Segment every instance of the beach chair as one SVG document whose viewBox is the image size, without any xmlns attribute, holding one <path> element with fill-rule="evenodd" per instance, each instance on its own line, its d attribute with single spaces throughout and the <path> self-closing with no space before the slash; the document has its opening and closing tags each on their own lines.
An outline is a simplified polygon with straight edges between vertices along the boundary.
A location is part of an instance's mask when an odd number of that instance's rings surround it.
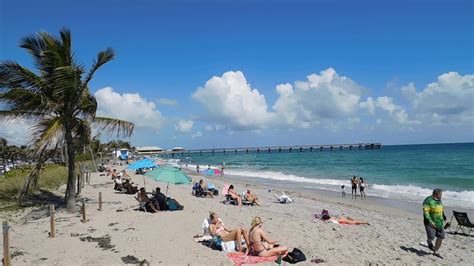
<svg viewBox="0 0 474 266">
<path fill-rule="evenodd" d="M 212 248 L 213 246 L 225 252 L 228 252 L 235 251 L 236 245 L 235 241 L 233 241 L 223 242 L 220 236 L 212 236 L 209 230 L 209 226 L 210 222 L 209 218 L 203 220 L 202 227 L 204 236 L 202 238 L 208 240 L 206 241 L 210 241 L 208 246 Z M 218 220 L 222 221 L 220 218 Z"/>
<path fill-rule="evenodd" d="M 474 224 L 471 223 L 466 212 L 457 212 L 453 210 L 453 215 L 455 218 L 458 224 L 454 233 L 456 233 L 460 230 L 462 231 L 464 235 L 470 235 L 471 232 L 474 228 Z M 466 234 L 467 229 L 469 229 L 468 233 Z M 463 229 L 466 228 L 466 231 Z"/>
</svg>

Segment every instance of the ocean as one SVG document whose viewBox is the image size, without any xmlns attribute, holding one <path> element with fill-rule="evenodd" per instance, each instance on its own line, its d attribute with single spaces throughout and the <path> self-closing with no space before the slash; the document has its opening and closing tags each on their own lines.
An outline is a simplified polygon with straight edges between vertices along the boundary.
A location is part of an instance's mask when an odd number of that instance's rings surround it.
<svg viewBox="0 0 474 266">
<path fill-rule="evenodd" d="M 474 143 L 463 143 L 461 144 L 433 144 L 384 146 L 380 149 L 370 150 L 328 150 L 322 151 L 316 150 L 299 152 L 299 150 L 279 153 L 276 151 L 245 154 L 244 152 L 236 154 L 232 152 L 211 154 L 195 155 L 173 158 L 178 159 L 183 163 L 195 168 L 196 164 L 200 165 L 202 169 L 206 169 L 208 164 L 218 168 L 224 161 L 225 165 L 225 174 L 238 178 L 249 179 L 265 184 L 269 187 L 276 181 L 291 188 L 320 189 L 335 191 L 341 191 L 341 185 L 346 185 L 346 193 L 350 193 L 350 178 L 354 175 L 362 177 L 367 185 L 365 190 L 367 195 L 417 202 L 421 202 L 425 197 L 429 196 L 434 188 L 440 188 L 444 190 L 443 201 L 446 206 L 474 209 Z"/>
</svg>

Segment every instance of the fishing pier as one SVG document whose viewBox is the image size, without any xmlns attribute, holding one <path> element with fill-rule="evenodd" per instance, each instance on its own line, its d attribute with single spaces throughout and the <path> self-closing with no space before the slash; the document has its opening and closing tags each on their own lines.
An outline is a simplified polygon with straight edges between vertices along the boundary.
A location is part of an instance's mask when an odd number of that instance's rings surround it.
<svg viewBox="0 0 474 266">
<path fill-rule="evenodd" d="M 380 149 L 383 145 L 380 143 L 359 143 L 355 144 L 342 144 L 308 145 L 284 146 L 253 147 L 227 148 L 210 148 L 204 149 L 174 150 L 165 152 L 163 153 L 168 154 L 173 157 L 177 156 L 204 155 L 213 155 L 218 153 L 223 154 L 239 154 L 246 153 L 244 154 L 255 153 L 280 153 L 284 152 L 288 153 L 297 152 L 315 152 L 343 150 L 369 150 Z"/>
</svg>

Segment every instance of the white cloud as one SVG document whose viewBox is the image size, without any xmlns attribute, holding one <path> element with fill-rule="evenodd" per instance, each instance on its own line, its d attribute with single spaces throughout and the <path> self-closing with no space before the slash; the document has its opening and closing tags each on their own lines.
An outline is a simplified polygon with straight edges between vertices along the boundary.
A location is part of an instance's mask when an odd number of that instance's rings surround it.
<svg viewBox="0 0 474 266">
<path fill-rule="evenodd" d="M 206 108 L 212 118 L 219 122 L 224 123 L 235 129 L 252 129 L 264 127 L 272 120 L 272 115 L 268 110 L 267 104 L 264 95 L 260 94 L 258 90 L 252 88 L 245 78 L 243 73 L 239 71 L 230 71 L 225 73 L 220 77 L 215 76 L 208 80 L 204 86 L 199 88 L 193 93 L 192 98 L 198 101 Z"/>
<path fill-rule="evenodd" d="M 410 82 L 408 85 L 401 87 L 401 90 L 402 94 L 407 100 L 412 101 L 415 99 L 416 95 L 416 90 L 415 86 L 413 82 Z"/>
<path fill-rule="evenodd" d="M 191 120 L 180 120 L 175 126 L 175 130 L 181 133 L 186 133 L 191 131 L 193 127 L 194 122 Z"/>
<path fill-rule="evenodd" d="M 416 115 L 422 119 L 426 119 L 434 123 L 445 124 L 465 124 L 474 122 L 474 75 L 466 75 L 462 76 L 456 72 L 449 72 L 439 76 L 436 82 L 430 83 L 421 92 L 417 92 L 413 84 L 411 103 L 413 104 Z"/>
<path fill-rule="evenodd" d="M 278 85 L 276 89 L 279 96 L 273 107 L 279 117 L 283 118 L 286 124 L 304 128 L 311 127 L 318 124 L 323 120 L 331 120 L 335 122 L 342 118 L 354 118 L 362 92 L 362 87 L 355 82 L 346 77 L 338 75 L 334 69 L 329 68 L 317 74 L 312 74 L 308 76 L 306 81 L 296 81 L 293 86 L 287 83 Z"/>
<path fill-rule="evenodd" d="M 393 99 L 389 97 L 385 96 L 381 96 L 383 97 L 378 97 L 375 103 L 376 106 L 388 112 L 393 119 L 400 124 L 409 124 L 412 122 L 408 120 L 408 115 L 406 112 L 404 108 L 393 103 Z"/>
<path fill-rule="evenodd" d="M 178 101 L 174 99 L 162 98 L 158 98 L 158 100 L 157 100 L 159 104 L 167 105 L 171 106 L 175 106 L 178 105 Z"/>
<path fill-rule="evenodd" d="M 218 125 L 228 133 L 243 130 L 258 132 L 266 128 L 276 129 L 281 128 L 292 130 L 299 128 L 313 128 L 317 127 L 334 131 L 359 127 L 389 127 L 393 125 L 401 130 L 422 130 L 423 126 L 448 124 L 469 125 L 474 123 L 474 75 L 468 75 L 462 76 L 454 71 L 439 76 L 436 82 L 429 84 L 421 91 L 417 91 L 414 83 L 410 83 L 399 89 L 411 106 L 404 102 L 396 103 L 394 98 L 388 95 L 363 98 L 366 89 L 351 79 L 340 75 L 331 67 L 316 74 L 308 75 L 306 80 L 279 84 L 274 88 L 278 96 L 270 110 L 264 95 L 250 86 L 242 72 L 226 72 L 220 77 L 213 77 L 207 81 L 204 87 L 200 87 L 191 96 L 206 108 L 210 115 L 203 120 L 211 123 L 203 128 L 207 131 L 218 131 Z M 395 89 L 395 84 L 391 84 L 393 93 L 399 93 Z M 362 111 L 374 118 L 368 120 Z"/>
<path fill-rule="evenodd" d="M 160 112 L 156 108 L 154 103 L 143 98 L 137 93 L 121 93 L 116 92 L 110 87 L 105 87 L 95 92 L 95 97 L 97 98 L 98 106 L 97 116 L 102 116 L 116 118 L 126 120 L 134 123 L 138 127 L 150 128 L 156 130 L 160 130 L 164 120 Z"/>
<path fill-rule="evenodd" d="M 374 115 L 375 113 L 375 104 L 372 98 L 373 97 L 368 97 L 366 101 L 365 102 L 361 102 L 360 101 L 359 106 L 361 109 L 365 109 L 370 115 Z"/>
<path fill-rule="evenodd" d="M 198 138 L 202 136 L 202 133 L 199 131 L 196 132 L 192 135 L 192 139 Z"/>
<path fill-rule="evenodd" d="M 23 119 L 18 118 L 14 119 L 8 119 L 0 117 L 0 137 L 7 139 L 10 145 L 24 145 L 28 143 L 31 139 L 32 135 L 31 124 Z"/>
</svg>

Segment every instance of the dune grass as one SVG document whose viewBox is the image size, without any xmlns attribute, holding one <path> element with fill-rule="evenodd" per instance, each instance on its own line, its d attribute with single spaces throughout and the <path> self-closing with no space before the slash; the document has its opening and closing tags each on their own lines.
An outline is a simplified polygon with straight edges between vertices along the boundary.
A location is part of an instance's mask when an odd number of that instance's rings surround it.
<svg viewBox="0 0 474 266">
<path fill-rule="evenodd" d="M 23 166 L 23 167 L 12 170 L 0 177 L 0 211 L 15 209 L 19 207 L 17 203 L 17 196 L 20 191 L 21 190 L 25 180 L 31 170 L 31 166 Z M 39 179 L 39 182 L 37 190 L 41 189 L 46 190 L 54 190 L 67 183 L 67 167 L 56 164 L 47 164 Z M 90 162 L 86 162 L 89 169 L 92 169 Z"/>
</svg>

